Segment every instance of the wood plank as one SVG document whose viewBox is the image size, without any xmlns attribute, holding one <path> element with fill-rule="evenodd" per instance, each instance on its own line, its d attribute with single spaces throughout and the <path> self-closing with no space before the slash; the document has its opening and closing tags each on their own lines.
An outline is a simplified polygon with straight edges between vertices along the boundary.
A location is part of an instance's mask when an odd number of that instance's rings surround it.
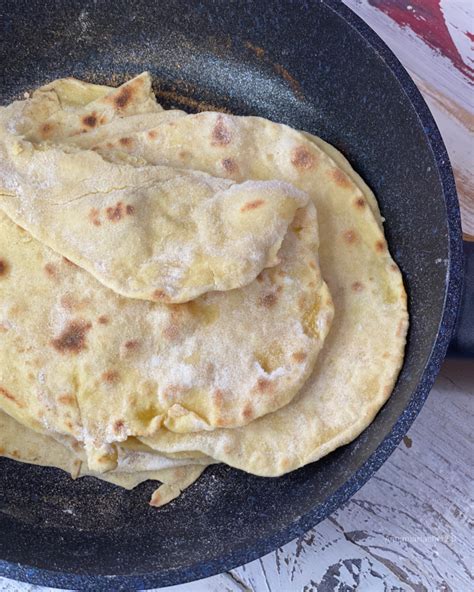
<svg viewBox="0 0 474 592">
<path fill-rule="evenodd" d="M 474 45 L 474 3 L 469 0 L 411 0 L 342 0 L 374 29 L 392 50 L 412 76 L 430 108 L 444 139 L 454 171 L 460 201 L 464 235 L 466 240 L 474 240 L 474 179 L 472 172 L 474 161 Z"/>
</svg>

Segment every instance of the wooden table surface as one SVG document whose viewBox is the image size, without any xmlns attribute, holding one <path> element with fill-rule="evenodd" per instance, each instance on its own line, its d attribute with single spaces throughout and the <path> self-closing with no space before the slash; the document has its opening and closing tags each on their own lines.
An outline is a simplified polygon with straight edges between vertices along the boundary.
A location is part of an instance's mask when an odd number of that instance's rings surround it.
<svg viewBox="0 0 474 592">
<path fill-rule="evenodd" d="M 256 561 L 226 573 L 193 583 L 167 588 L 167 592 L 352 592 L 405 592 L 467 592 L 473 589 L 473 472 L 474 360 L 450 360 L 445 363 L 435 386 L 419 416 L 400 446 L 378 472 L 345 506 L 300 538 Z M 446 143 L 454 169 L 462 210 L 464 235 L 467 240 L 474 240 L 474 179 L 472 172 L 474 161 L 474 52 L 474 0 L 345 0 L 387 43 L 409 71 L 428 102 Z M 42 591 L 47 589 L 0 578 L 0 591 L 11 592 Z"/>
</svg>

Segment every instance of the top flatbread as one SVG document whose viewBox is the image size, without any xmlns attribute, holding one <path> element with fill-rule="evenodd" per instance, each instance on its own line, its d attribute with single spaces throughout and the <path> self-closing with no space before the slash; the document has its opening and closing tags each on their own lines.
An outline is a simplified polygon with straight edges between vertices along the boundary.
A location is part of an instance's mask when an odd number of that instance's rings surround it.
<svg viewBox="0 0 474 592">
<path fill-rule="evenodd" d="M 211 290 L 229 290 L 247 285 L 265 268 L 276 265 L 284 235 L 297 210 L 307 204 L 308 196 L 287 183 L 274 181 L 237 183 L 196 171 L 178 171 L 174 168 L 161 166 L 136 167 L 120 163 L 114 165 L 92 151 L 66 151 L 49 143 L 59 140 L 59 130 L 72 134 L 71 111 L 55 111 L 45 121 L 59 121 L 54 136 L 41 144 L 33 143 L 17 133 L 20 128 L 26 133 L 27 121 L 34 135 L 35 125 L 41 129 L 41 120 L 33 119 L 23 113 L 49 113 L 47 92 L 40 93 L 44 106 L 34 94 L 32 101 L 35 109 L 27 102 L 17 103 L 0 111 L 0 208 L 35 237 L 89 272 L 105 285 L 124 296 L 171 303 L 185 302 Z M 82 119 L 76 112 L 73 119 Z"/>
</svg>

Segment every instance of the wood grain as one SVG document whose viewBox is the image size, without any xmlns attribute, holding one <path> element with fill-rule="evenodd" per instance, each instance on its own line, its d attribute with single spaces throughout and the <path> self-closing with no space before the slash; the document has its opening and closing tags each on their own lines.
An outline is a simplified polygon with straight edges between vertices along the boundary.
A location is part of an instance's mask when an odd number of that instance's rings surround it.
<svg viewBox="0 0 474 592">
<path fill-rule="evenodd" d="M 474 2 L 470 0 L 342 0 L 374 29 L 392 50 L 409 72 L 425 98 L 439 127 L 447 148 L 454 171 L 460 201 L 464 238 L 468 240 L 474 240 L 474 71 Z"/>
</svg>

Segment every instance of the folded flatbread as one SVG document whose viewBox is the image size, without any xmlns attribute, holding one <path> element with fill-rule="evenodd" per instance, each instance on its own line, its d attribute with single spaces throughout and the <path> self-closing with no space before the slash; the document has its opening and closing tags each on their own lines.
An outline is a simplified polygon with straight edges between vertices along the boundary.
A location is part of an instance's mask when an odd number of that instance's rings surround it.
<svg viewBox="0 0 474 592">
<path fill-rule="evenodd" d="M 69 473 L 74 479 L 86 476 L 95 477 L 127 489 L 132 489 L 141 483 L 148 480 L 160 481 L 161 485 L 155 490 L 150 501 L 150 505 L 159 506 L 164 505 L 179 496 L 182 491 L 196 481 L 206 468 L 205 464 L 184 465 L 184 463 L 159 469 L 146 469 L 146 462 L 140 466 L 135 461 L 135 471 L 116 470 L 100 474 L 89 471 L 84 457 L 50 437 L 30 430 L 0 410 L 0 455 L 11 459 L 29 464 L 59 468 Z"/>
</svg>

